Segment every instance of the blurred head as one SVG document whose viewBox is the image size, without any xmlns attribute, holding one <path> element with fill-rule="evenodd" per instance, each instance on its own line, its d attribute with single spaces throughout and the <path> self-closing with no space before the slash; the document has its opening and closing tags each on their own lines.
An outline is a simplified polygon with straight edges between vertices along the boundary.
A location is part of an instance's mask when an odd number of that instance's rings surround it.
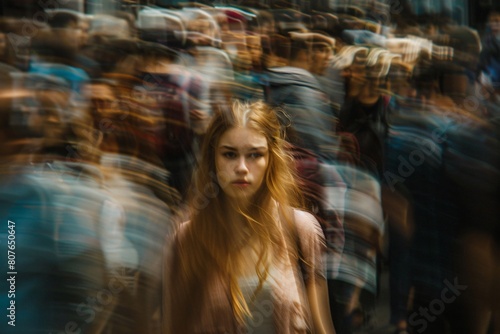
<svg viewBox="0 0 500 334">
<path fill-rule="evenodd" d="M 57 155 L 68 155 L 66 147 L 80 142 L 74 131 L 71 119 L 78 115 L 78 111 L 70 102 L 70 89 L 65 81 L 56 77 L 34 74 L 17 74 L 13 75 L 12 86 L 2 89 L 1 94 L 2 113 L 7 112 L 8 117 L 2 126 L 5 132 L 9 134 L 8 138 L 17 148 L 14 154 L 26 152 Z M 77 128 L 83 130 L 83 126 L 78 123 Z"/>
<path fill-rule="evenodd" d="M 94 80 L 84 86 L 83 92 L 86 98 L 90 103 L 90 113 L 93 120 L 93 125 L 95 129 L 104 133 L 109 130 L 109 125 L 107 121 L 117 112 L 117 100 L 113 84 L 112 82 L 103 80 Z"/>
<path fill-rule="evenodd" d="M 88 19 L 86 18 L 81 18 L 78 23 L 78 27 L 76 27 L 80 29 L 80 47 L 87 46 L 87 45 L 89 41 L 89 32 L 90 24 Z"/>
<path fill-rule="evenodd" d="M 333 58 L 334 53 L 333 52 L 333 45 L 326 43 L 319 42 L 321 43 L 314 43 L 312 47 L 312 61 L 310 69 L 310 72 L 317 75 L 323 75 L 331 62 Z"/>
<path fill-rule="evenodd" d="M 262 45 L 264 54 L 263 65 L 264 68 L 270 68 L 275 67 L 284 66 L 288 65 L 290 57 L 291 49 L 291 42 L 290 38 L 277 34 L 267 36 L 263 36 L 261 40 Z"/>
<path fill-rule="evenodd" d="M 82 37 L 82 26 L 80 26 L 80 18 L 77 13 L 72 12 L 68 11 L 60 11 L 62 12 L 57 12 L 49 18 L 48 23 L 51 28 L 52 33 L 56 43 L 62 47 L 67 48 L 72 51 L 78 50 L 82 45 L 83 40 Z"/>
<path fill-rule="evenodd" d="M 396 94 L 400 98 L 416 98 L 416 90 L 413 81 L 411 80 L 412 72 L 412 67 L 408 65 L 402 61 L 398 60 L 392 62 L 389 70 L 388 77 L 390 85 L 390 89 L 391 93 Z"/>
<path fill-rule="evenodd" d="M 302 68 L 308 70 L 309 70 L 310 66 L 310 49 L 308 44 L 305 39 L 296 37 L 297 38 L 291 37 L 289 60 L 290 66 Z"/>
<path fill-rule="evenodd" d="M 224 48 L 230 57 L 235 71 L 246 72 L 252 69 L 253 62 L 252 55 L 244 42 L 229 42 L 224 44 Z"/>
<path fill-rule="evenodd" d="M 490 27 L 492 34 L 496 36 L 500 36 L 500 11 L 496 10 L 490 12 L 488 19 L 488 26 Z"/>
<path fill-rule="evenodd" d="M 2 76 L 2 82 L 0 90 L 0 141 L 3 145 L 0 145 L 0 162 L 4 158 L 22 153 L 31 138 L 40 138 L 41 121 L 36 112 L 32 113 L 26 102 L 33 102 L 35 98 L 33 92 L 26 89 L 14 89 L 5 85 L 5 80 L 9 80 L 9 78 Z M 36 132 L 32 129 L 36 127 Z"/>
<path fill-rule="evenodd" d="M 353 98 L 358 96 L 365 85 L 367 76 L 366 63 L 368 53 L 367 49 L 352 53 L 352 61 L 348 63 L 346 67 L 342 68 L 342 75 L 345 79 L 346 85 L 346 92 L 348 97 Z"/>
<path fill-rule="evenodd" d="M 319 33 L 301 32 L 289 32 L 292 40 L 290 59 L 294 66 L 303 68 L 316 75 L 323 75 L 333 59 L 333 52 L 335 44 L 335 40 L 325 35 Z"/>
<path fill-rule="evenodd" d="M 261 42 L 261 37 L 258 35 L 247 35 L 246 38 L 246 43 L 247 49 L 250 54 L 252 62 L 254 68 L 258 68 L 261 67 L 262 58 L 263 52 Z"/>
<path fill-rule="evenodd" d="M 259 13 L 260 16 L 258 20 L 259 24 L 257 31 L 259 33 L 263 36 L 269 36 L 277 32 L 276 31 L 275 23 L 273 15 L 269 11 L 261 10 Z"/>
</svg>

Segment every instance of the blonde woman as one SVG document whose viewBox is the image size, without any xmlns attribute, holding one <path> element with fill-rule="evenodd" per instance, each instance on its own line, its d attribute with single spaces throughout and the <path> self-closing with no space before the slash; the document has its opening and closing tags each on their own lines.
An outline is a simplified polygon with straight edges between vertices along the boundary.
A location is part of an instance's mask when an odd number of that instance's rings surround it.
<svg viewBox="0 0 500 334">
<path fill-rule="evenodd" d="M 316 219 L 310 214 L 295 208 L 300 206 L 300 194 L 295 182 L 290 157 L 286 154 L 276 113 L 263 103 L 243 104 L 236 102 L 232 106 L 216 112 L 204 140 L 199 165 L 194 178 L 190 220 L 181 225 L 173 240 L 168 243 L 164 272 L 163 333 L 288 333 L 335 333 L 329 313 L 328 296 L 321 255 L 325 246 L 321 229 Z"/>
</svg>

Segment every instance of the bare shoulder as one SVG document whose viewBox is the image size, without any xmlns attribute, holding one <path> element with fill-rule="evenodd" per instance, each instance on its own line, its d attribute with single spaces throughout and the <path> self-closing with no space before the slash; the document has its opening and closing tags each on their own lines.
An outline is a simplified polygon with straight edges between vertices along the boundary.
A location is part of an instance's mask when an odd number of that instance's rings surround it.
<svg viewBox="0 0 500 334">
<path fill-rule="evenodd" d="M 317 219 L 310 213 L 300 209 L 294 208 L 294 212 L 295 218 L 297 221 L 297 222 L 302 221 L 311 221 L 309 222 L 317 221 Z"/>
<path fill-rule="evenodd" d="M 324 273 L 319 271 L 322 267 L 321 260 L 321 255 L 326 249 L 326 245 L 323 231 L 317 219 L 311 213 L 298 209 L 294 209 L 296 230 L 298 242 L 300 248 L 301 256 L 309 269 L 310 269 L 309 276 L 314 272 L 318 271 L 319 275 L 319 276 L 324 277 Z"/>
<path fill-rule="evenodd" d="M 297 227 L 298 232 L 301 234 L 309 232 L 319 233 L 320 232 L 322 233 L 321 227 L 318 221 L 311 213 L 295 208 L 294 211 L 295 222 Z"/>
</svg>

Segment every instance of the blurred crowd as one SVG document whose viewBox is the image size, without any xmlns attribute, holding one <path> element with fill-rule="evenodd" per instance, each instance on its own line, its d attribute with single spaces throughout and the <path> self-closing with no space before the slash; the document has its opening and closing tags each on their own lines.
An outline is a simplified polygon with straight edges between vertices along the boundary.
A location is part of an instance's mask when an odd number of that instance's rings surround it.
<svg viewBox="0 0 500 334">
<path fill-rule="evenodd" d="M 309 210 L 318 217 L 327 241 L 326 258 L 331 314 L 338 334 L 372 331 L 378 320 L 374 318 L 382 271 L 389 272 L 390 322 L 387 333 L 500 333 L 500 295 L 495 284 L 500 281 L 500 230 L 499 203 L 500 157 L 500 11 L 491 10 L 486 30 L 479 32 L 443 16 L 418 19 L 395 10 L 392 2 L 365 1 L 359 6 L 328 6 L 319 0 L 312 9 L 277 0 L 270 6 L 253 0 L 243 0 L 232 4 L 214 5 L 157 1 L 159 6 L 124 5 L 120 10 L 91 15 L 60 8 L 45 9 L 43 21 L 0 17 L 0 241 L 2 254 L 7 254 L 7 220 L 16 221 L 17 312 L 15 329 L 2 322 L 1 333 L 160 333 L 161 266 L 164 240 L 187 215 L 185 206 L 204 133 L 216 108 L 235 99 L 248 101 L 263 100 L 277 108 Z M 0 310 L 9 306 L 3 279 Z M 4 258 L 0 259 L 2 275 L 9 271 Z"/>
</svg>

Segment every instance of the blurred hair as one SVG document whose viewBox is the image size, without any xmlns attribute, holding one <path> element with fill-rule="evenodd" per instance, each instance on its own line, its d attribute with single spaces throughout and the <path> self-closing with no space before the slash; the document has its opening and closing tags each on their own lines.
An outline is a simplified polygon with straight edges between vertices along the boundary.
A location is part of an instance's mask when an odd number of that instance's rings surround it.
<svg viewBox="0 0 500 334">
<path fill-rule="evenodd" d="M 280 225 L 273 213 L 273 199 L 279 204 L 279 208 L 285 220 L 282 224 L 293 224 L 292 220 L 282 208 L 287 207 L 302 207 L 302 201 L 299 190 L 296 185 L 291 156 L 286 153 L 285 143 L 276 112 L 262 101 L 249 104 L 234 102 L 231 107 L 217 109 L 204 139 L 199 164 L 194 176 L 190 205 L 192 218 L 185 231 L 185 242 L 181 246 L 190 252 L 180 251 L 183 271 L 173 275 L 177 281 L 171 286 L 175 288 L 179 284 L 187 284 L 187 290 L 190 296 L 184 296 L 185 292 L 171 291 L 177 315 L 172 317 L 172 333 L 188 333 L 186 326 L 190 325 L 185 316 L 193 304 L 203 303 L 194 291 L 207 291 L 203 287 L 213 282 L 206 278 L 215 271 L 219 271 L 229 278 L 231 303 L 234 307 L 234 318 L 243 321 L 245 315 L 249 315 L 248 308 L 237 281 L 238 270 L 241 269 L 241 246 L 248 237 L 241 228 L 241 225 L 229 222 L 227 213 L 230 209 L 226 196 L 218 184 L 216 164 L 216 152 L 221 136 L 234 127 L 245 127 L 257 131 L 267 139 L 269 156 L 268 164 L 263 184 L 253 197 L 249 208 L 239 210 L 252 236 L 256 237 L 260 248 L 257 249 L 258 258 L 255 269 L 259 278 L 258 292 L 268 274 L 267 260 L 272 253 L 274 256 L 282 254 L 283 241 L 281 237 Z"/>
<path fill-rule="evenodd" d="M 75 13 L 74 13 L 67 11 L 60 11 L 55 13 L 49 17 L 48 23 L 51 28 L 64 28 L 69 27 L 70 24 L 78 24 L 79 20 L 80 20 L 79 16 Z"/>
<path fill-rule="evenodd" d="M 500 4 L 498 5 L 493 5 L 489 11 L 488 14 L 488 18 L 490 18 L 494 15 L 500 15 Z"/>
<path fill-rule="evenodd" d="M 290 60 L 292 61 L 297 59 L 298 57 L 300 52 L 303 51 L 309 52 L 310 48 L 306 40 L 300 39 L 292 39 L 290 51 Z"/>
</svg>

